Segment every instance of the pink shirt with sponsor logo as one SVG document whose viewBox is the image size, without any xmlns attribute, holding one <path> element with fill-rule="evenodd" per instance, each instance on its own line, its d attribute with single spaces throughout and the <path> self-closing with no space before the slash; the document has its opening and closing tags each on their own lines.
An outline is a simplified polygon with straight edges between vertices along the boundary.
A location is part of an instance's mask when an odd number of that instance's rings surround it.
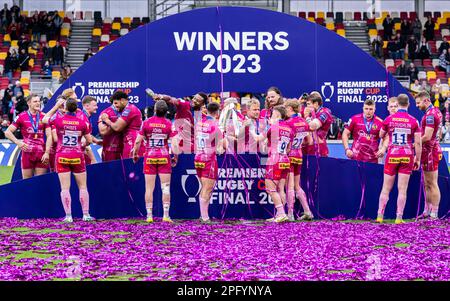
<svg viewBox="0 0 450 301">
<path fill-rule="evenodd" d="M 387 117 L 383 122 L 382 129 L 389 134 L 389 139 L 388 154 L 392 156 L 414 155 L 414 149 L 413 142 L 415 133 L 421 133 L 418 121 L 405 110 L 399 109 L 396 113 Z"/>
<path fill-rule="evenodd" d="M 353 138 L 352 151 L 354 155 L 353 159 L 366 162 L 373 161 L 377 160 L 376 152 L 377 153 L 379 146 L 379 133 L 381 129 L 383 124 L 383 120 L 375 115 L 369 120 L 365 118 L 363 113 L 351 116 L 348 122 L 344 127 L 351 132 Z"/>
<path fill-rule="evenodd" d="M 333 122 L 333 117 L 329 108 L 321 107 L 315 112 L 315 118 L 316 118 L 321 121 L 322 126 L 316 130 L 318 138 L 322 141 L 318 141 L 321 143 L 326 143 L 326 138 L 330 127 Z"/>
<path fill-rule="evenodd" d="M 293 136 L 293 131 L 289 124 L 285 121 L 281 120 L 277 124 L 271 125 L 267 132 L 268 146 L 268 158 L 267 165 L 271 165 L 277 163 L 285 163 L 289 162 L 289 158 L 287 152 L 289 144 L 292 144 Z"/>
<path fill-rule="evenodd" d="M 76 113 L 67 113 L 62 116 L 58 115 L 57 116 L 54 121 L 54 127 L 58 137 L 57 148 L 56 153 L 75 154 L 82 154 L 83 151 L 81 143 L 81 139 L 84 135 L 89 134 L 89 125 L 86 121 L 86 119 L 81 117 Z"/>
<path fill-rule="evenodd" d="M 218 140 L 223 138 L 223 134 L 219 127 L 217 120 L 209 116 L 207 116 L 204 120 L 197 122 L 195 126 L 195 161 L 203 162 L 207 162 L 212 160 L 216 160 L 216 144 Z"/>
<path fill-rule="evenodd" d="M 64 115 L 64 113 L 58 110 L 55 114 L 53 114 L 49 120 L 48 125 L 51 129 L 51 130 L 55 129 L 54 124 L 54 122 L 59 115 L 60 117 Z M 56 154 L 57 142 L 53 141 L 51 149 L 50 148 L 50 153 L 54 154 L 55 152 Z"/>
<path fill-rule="evenodd" d="M 150 157 L 168 157 L 169 155 L 168 139 L 173 135 L 171 121 L 163 117 L 154 116 L 143 122 L 142 127 L 139 133 L 142 137 L 143 136 L 146 142 L 146 147 L 145 156 Z"/>
<path fill-rule="evenodd" d="M 122 133 L 111 130 L 111 133 L 108 134 L 103 136 L 103 150 L 109 152 L 121 153 L 123 148 L 122 135 Z M 102 111 L 99 115 L 99 118 L 98 123 L 102 123 L 102 121 L 100 117 L 102 114 L 107 114 L 109 118 L 113 123 L 117 121 L 120 116 L 120 112 L 119 112 L 112 106 L 110 106 Z"/>
<path fill-rule="evenodd" d="M 26 111 L 19 114 L 13 122 L 12 125 L 21 131 L 23 138 L 23 142 L 29 146 L 26 152 L 45 152 L 45 143 L 44 138 L 46 125 L 41 122 L 45 114 L 38 112 L 33 115 L 30 111 Z"/>
<path fill-rule="evenodd" d="M 422 118 L 421 123 L 421 127 L 422 133 L 426 133 L 425 132 L 426 127 L 430 127 L 433 128 L 432 138 L 430 140 L 423 143 L 422 146 L 425 151 L 431 151 L 434 147 L 439 147 L 439 136 L 438 138 L 439 131 L 442 125 L 442 121 L 443 117 L 442 114 L 437 107 L 431 105 L 427 109 L 424 116 Z"/>
<path fill-rule="evenodd" d="M 293 138 L 289 154 L 289 157 L 302 158 L 302 144 L 304 139 L 309 133 L 309 127 L 305 120 L 297 114 L 293 114 L 286 122 L 291 128 L 293 132 L 292 135 Z"/>
</svg>

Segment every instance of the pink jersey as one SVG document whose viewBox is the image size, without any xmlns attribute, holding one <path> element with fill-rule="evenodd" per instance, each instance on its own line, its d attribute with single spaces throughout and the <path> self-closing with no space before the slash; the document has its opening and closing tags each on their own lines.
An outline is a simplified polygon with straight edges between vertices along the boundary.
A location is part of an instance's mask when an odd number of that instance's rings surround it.
<svg viewBox="0 0 450 301">
<path fill-rule="evenodd" d="M 302 158 L 302 144 L 304 139 L 309 133 L 309 127 L 305 120 L 297 114 L 293 114 L 286 122 L 291 128 L 293 133 L 292 132 L 293 137 L 291 146 L 289 154 L 289 157 Z"/>
<path fill-rule="evenodd" d="M 54 121 L 55 121 L 57 117 L 61 117 L 64 116 L 64 113 L 58 110 L 55 114 L 53 114 L 49 120 L 48 125 L 51 129 L 51 130 L 55 129 L 54 125 Z M 54 154 L 55 152 L 56 154 L 57 142 L 53 141 L 51 149 L 50 148 L 50 153 Z"/>
<path fill-rule="evenodd" d="M 259 122 L 260 126 L 263 130 L 266 134 L 270 126 L 269 121 L 271 117 L 272 113 L 272 109 L 262 109 L 260 113 Z"/>
<path fill-rule="evenodd" d="M 209 116 L 207 116 L 205 120 L 198 122 L 195 127 L 195 154 L 195 161 L 202 162 L 207 162 L 212 160 L 216 160 L 216 145 L 217 141 L 223 137 L 223 134 L 219 127 L 217 120 Z"/>
<path fill-rule="evenodd" d="M 132 136 L 135 140 L 140 130 L 142 123 L 142 115 L 140 110 L 135 105 L 131 104 L 127 104 L 127 105 L 121 113 L 120 119 L 121 118 L 127 123 L 127 127 L 124 131 L 124 138 L 126 139 L 127 136 Z"/>
<path fill-rule="evenodd" d="M 205 121 L 207 116 L 199 111 L 194 111 L 194 115 L 191 110 L 191 105 L 189 101 L 178 99 L 175 103 L 176 108 L 175 121 L 175 130 L 180 136 L 181 140 L 179 145 L 184 152 L 190 151 L 193 152 L 195 148 L 194 143 L 194 129 L 196 124 L 200 121 Z M 187 144 L 185 147 L 184 143 L 188 143 L 186 142 L 190 141 L 190 148 Z"/>
<path fill-rule="evenodd" d="M 389 116 L 384 120 L 382 125 L 382 129 L 389 134 L 389 140 L 388 155 L 397 156 L 402 156 L 404 155 L 409 156 L 414 155 L 413 139 L 415 133 L 421 133 L 418 121 L 412 116 L 408 114 L 406 110 L 400 109 L 394 114 Z"/>
<path fill-rule="evenodd" d="M 383 121 L 380 117 L 374 116 L 369 120 L 365 119 L 364 114 L 362 113 L 351 117 L 348 122 L 344 127 L 351 132 L 353 138 L 352 151 L 354 154 L 354 159 L 357 160 L 367 162 L 374 162 L 374 163 L 378 161 L 376 154 L 378 150 L 379 146 L 379 133 L 382 127 Z"/>
<path fill-rule="evenodd" d="M 23 142 L 29 146 L 26 152 L 45 152 L 45 142 L 44 140 L 46 125 L 41 122 L 45 114 L 38 112 L 33 115 L 30 111 L 26 111 L 19 114 L 13 122 L 12 125 L 21 131 L 23 138 Z"/>
<path fill-rule="evenodd" d="M 114 153 L 121 153 L 123 148 L 122 137 L 122 133 L 111 130 L 111 133 L 108 134 L 103 136 L 103 151 Z M 107 114 L 109 118 L 113 123 L 117 121 L 117 120 L 120 116 L 120 112 L 118 112 L 112 105 L 104 110 L 100 113 L 98 123 L 102 123 L 101 116 L 103 114 Z"/>
<path fill-rule="evenodd" d="M 89 125 L 84 117 L 79 117 L 79 114 L 75 113 L 67 113 L 62 116 L 57 116 L 54 121 L 54 127 L 58 138 L 57 153 L 74 154 L 83 154 L 83 151 L 81 143 L 81 139 L 84 135 L 89 134 Z"/>
<path fill-rule="evenodd" d="M 146 146 L 145 156 L 158 158 L 163 157 L 168 157 L 169 155 L 168 139 L 172 136 L 172 124 L 167 118 L 154 116 L 143 122 L 142 127 L 139 133 L 147 141 Z"/>
<path fill-rule="evenodd" d="M 437 108 L 430 104 L 430 107 L 426 110 L 425 114 L 422 118 L 421 123 L 421 127 L 422 133 L 425 133 L 425 127 L 429 127 L 433 128 L 433 132 L 431 140 L 427 141 L 422 144 L 423 150 L 427 151 L 431 151 L 434 147 L 439 147 L 439 136 L 438 138 L 439 131 L 442 125 L 442 121 L 443 117 L 441 112 Z"/>
<path fill-rule="evenodd" d="M 317 118 L 322 124 L 322 126 L 316 131 L 319 139 L 319 143 L 324 143 L 326 142 L 326 138 L 330 127 L 333 122 L 333 117 L 330 110 L 329 109 L 324 107 L 320 107 L 315 113 L 315 118 Z"/>
<path fill-rule="evenodd" d="M 293 137 L 293 133 L 292 129 L 289 124 L 285 121 L 281 120 L 278 124 L 271 125 L 267 132 L 268 144 L 268 161 L 267 165 L 277 163 L 282 163 L 286 162 L 289 163 L 289 159 L 287 151 L 289 143 L 292 144 Z"/>
</svg>

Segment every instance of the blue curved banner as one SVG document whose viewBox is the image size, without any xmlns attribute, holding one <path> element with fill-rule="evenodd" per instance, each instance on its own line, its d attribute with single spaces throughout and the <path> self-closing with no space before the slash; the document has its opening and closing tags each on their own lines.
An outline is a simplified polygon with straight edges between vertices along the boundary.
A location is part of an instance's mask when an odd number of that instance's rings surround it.
<svg viewBox="0 0 450 301">
<path fill-rule="evenodd" d="M 157 93 L 164 93 L 179 97 L 192 95 L 199 91 L 210 92 L 229 91 L 248 92 L 264 92 L 271 86 L 278 86 L 286 97 L 298 97 L 304 92 L 319 91 L 322 95 L 326 106 L 330 108 L 334 115 L 344 120 L 361 111 L 362 103 L 368 97 L 378 102 L 377 113 L 382 119 L 387 115 L 386 104 L 389 96 L 407 92 L 378 62 L 351 42 L 324 27 L 300 18 L 268 10 L 238 7 L 220 7 L 194 10 L 164 18 L 141 27 L 113 42 L 81 66 L 59 89 L 49 103 L 54 105 L 55 97 L 67 88 L 74 88 L 79 98 L 88 95 L 96 97 L 99 103 L 99 112 L 109 106 L 109 98 L 115 90 L 121 89 L 128 93 L 130 102 L 143 109 L 153 102 L 145 93 L 145 88 L 151 88 Z M 420 112 L 412 105 L 411 113 L 419 118 Z M 98 131 L 95 124 L 94 134 Z"/>
</svg>

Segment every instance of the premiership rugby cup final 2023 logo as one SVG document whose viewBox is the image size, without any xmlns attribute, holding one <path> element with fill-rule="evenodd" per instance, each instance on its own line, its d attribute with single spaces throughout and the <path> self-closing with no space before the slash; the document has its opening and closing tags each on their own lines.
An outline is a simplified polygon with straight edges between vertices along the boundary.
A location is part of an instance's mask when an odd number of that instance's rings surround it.
<svg viewBox="0 0 450 301">
<path fill-rule="evenodd" d="M 201 184 L 196 171 L 195 169 L 186 169 L 187 174 L 183 175 L 182 174 L 181 180 L 182 188 L 184 192 L 188 198 L 188 203 L 194 203 L 196 202 L 196 198 L 199 194 L 201 189 Z M 194 177 L 189 177 L 192 176 Z"/>
<path fill-rule="evenodd" d="M 331 82 L 324 82 L 324 83 L 321 87 L 321 93 L 324 99 L 324 102 L 331 102 L 331 99 L 334 94 L 335 89 Z"/>
<path fill-rule="evenodd" d="M 85 86 L 80 82 L 76 82 L 72 87 L 72 89 L 80 100 L 81 99 L 84 97 L 85 93 Z"/>
</svg>

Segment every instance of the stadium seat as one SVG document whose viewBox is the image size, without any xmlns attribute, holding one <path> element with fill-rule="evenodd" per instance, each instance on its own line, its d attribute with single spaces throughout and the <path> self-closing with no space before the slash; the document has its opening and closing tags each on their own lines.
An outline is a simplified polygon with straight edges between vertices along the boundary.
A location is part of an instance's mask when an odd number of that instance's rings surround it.
<svg viewBox="0 0 450 301">
<path fill-rule="evenodd" d="M 428 80 L 432 79 L 436 79 L 437 75 L 436 77 L 436 72 L 434 71 L 428 71 L 426 74 L 427 81 Z"/>
<path fill-rule="evenodd" d="M 361 12 L 354 12 L 354 20 L 356 21 L 360 21 L 361 19 Z"/>
<path fill-rule="evenodd" d="M 101 42 L 109 42 L 110 38 L 110 36 L 105 34 L 101 36 Z"/>
<path fill-rule="evenodd" d="M 28 78 L 20 78 L 20 82 L 22 85 L 25 84 L 29 84 L 30 83 L 30 79 Z"/>
<path fill-rule="evenodd" d="M 84 20 L 93 20 L 93 12 L 91 11 L 85 11 L 84 14 Z"/>
<path fill-rule="evenodd" d="M 387 67 L 391 66 L 395 66 L 395 63 L 393 59 L 386 59 L 385 62 L 385 66 Z"/>
<path fill-rule="evenodd" d="M 92 36 L 101 36 L 102 32 L 101 29 L 97 28 L 94 28 L 92 32 Z"/>
<path fill-rule="evenodd" d="M 52 78 L 54 78 L 59 79 L 61 75 L 60 71 L 52 71 Z"/>
<path fill-rule="evenodd" d="M 26 18 L 29 17 L 29 12 L 26 10 L 22 10 L 20 13 L 20 15 Z"/>
<path fill-rule="evenodd" d="M 315 23 L 315 19 L 312 17 L 308 17 L 307 20 L 311 22 Z"/>
<path fill-rule="evenodd" d="M 383 49 L 386 49 L 387 47 L 388 41 L 383 41 Z"/>
<path fill-rule="evenodd" d="M 101 11 L 94 11 L 94 19 L 101 19 Z"/>
<path fill-rule="evenodd" d="M 392 19 L 399 18 L 400 18 L 400 13 L 397 11 L 394 11 L 390 12 L 390 15 Z"/>
<path fill-rule="evenodd" d="M 395 74 L 396 72 L 396 68 L 393 66 L 389 66 L 388 68 L 387 66 L 387 71 L 392 74 Z"/>
<path fill-rule="evenodd" d="M 56 46 L 56 40 L 50 40 L 48 43 L 49 47 L 52 48 Z"/>
<path fill-rule="evenodd" d="M 5 60 L 7 56 L 7 52 L 0 52 L 0 60 Z"/>
<path fill-rule="evenodd" d="M 116 23 L 112 23 L 112 30 L 117 30 L 118 32 L 121 28 L 121 23 L 120 23 L 114 22 Z"/>
<path fill-rule="evenodd" d="M 21 74 L 21 78 L 28 78 L 28 80 L 31 76 L 31 75 L 30 71 L 22 71 Z"/>
<path fill-rule="evenodd" d="M 334 23 L 326 23 L 326 28 L 332 31 L 336 30 L 335 29 Z"/>
<path fill-rule="evenodd" d="M 344 19 L 344 15 L 343 12 L 336 12 L 335 22 L 338 23 L 336 22 L 342 23 Z"/>
<path fill-rule="evenodd" d="M 400 64 L 401 66 L 402 60 L 400 59 L 395 59 L 394 62 L 394 66 L 397 68 Z"/>
<path fill-rule="evenodd" d="M 66 28 L 61 28 L 60 36 L 61 34 L 61 36 L 65 36 L 68 37 L 70 33 L 70 30 Z"/>
<path fill-rule="evenodd" d="M 345 12 L 344 15 L 344 20 L 347 21 L 352 21 L 353 19 L 353 13 L 351 12 Z"/>
<path fill-rule="evenodd" d="M 32 47 L 28 47 L 28 52 L 31 56 L 32 55 L 36 56 L 37 54 L 37 50 L 33 49 Z"/>
<path fill-rule="evenodd" d="M 400 18 L 401 20 L 408 19 L 408 13 L 403 11 L 401 12 L 400 13 Z"/>
<path fill-rule="evenodd" d="M 34 67 L 34 63 L 35 61 L 32 57 L 29 61 L 29 67 L 33 68 Z"/>
<path fill-rule="evenodd" d="M 426 67 L 432 67 L 432 63 L 431 59 L 423 59 L 423 66 Z"/>
<path fill-rule="evenodd" d="M 382 25 L 384 19 L 382 18 L 376 18 L 375 20 L 375 24 L 380 25 Z M 382 26 L 381 28 L 383 28 Z"/>
<path fill-rule="evenodd" d="M 148 17 L 143 17 L 142 19 L 142 23 L 145 24 L 150 23 L 150 18 Z"/>
<path fill-rule="evenodd" d="M 58 15 L 63 19 L 65 18 L 65 12 L 63 11 L 58 11 Z"/>
<path fill-rule="evenodd" d="M 441 12 L 440 11 L 437 11 L 433 12 L 433 18 L 435 18 L 436 19 L 441 17 Z"/>
<path fill-rule="evenodd" d="M 369 29 L 368 33 L 370 37 L 374 37 L 378 36 L 378 31 L 375 29 Z"/>
<path fill-rule="evenodd" d="M 76 11 L 75 14 L 75 19 L 78 20 L 83 20 L 83 11 Z"/>
<path fill-rule="evenodd" d="M 337 31 L 336 31 L 338 35 L 343 36 L 341 37 L 346 37 L 345 33 L 345 29 L 337 29 Z"/>
<path fill-rule="evenodd" d="M 129 17 L 124 17 L 122 21 L 123 24 L 126 24 L 130 25 L 131 23 L 131 18 Z"/>
<path fill-rule="evenodd" d="M 298 16 L 299 18 L 303 18 L 306 19 L 306 12 L 298 12 Z"/>
<path fill-rule="evenodd" d="M 105 24 L 111 24 L 112 22 L 112 18 L 108 17 L 104 19 L 103 22 Z"/>
<path fill-rule="evenodd" d="M 382 17 L 383 19 L 387 17 L 388 14 L 389 16 L 389 12 L 387 11 L 383 11 L 381 15 L 381 19 Z M 392 15 L 391 16 L 392 18 Z"/>
<path fill-rule="evenodd" d="M 395 23 L 394 26 L 394 28 L 396 31 L 401 29 L 401 23 Z"/>
<path fill-rule="evenodd" d="M 435 69 L 438 65 L 439 67 L 439 59 L 432 59 L 432 65 Z"/>
<path fill-rule="evenodd" d="M 64 23 L 61 25 L 61 29 L 70 29 L 71 27 L 71 23 Z"/>
<path fill-rule="evenodd" d="M 120 31 L 120 36 L 122 36 L 126 35 L 129 31 L 127 28 L 122 28 Z"/>
<path fill-rule="evenodd" d="M 9 34 L 5 34 L 3 40 L 3 41 L 7 42 L 11 42 L 11 38 Z"/>
<path fill-rule="evenodd" d="M 310 17 L 315 19 L 316 15 L 315 17 L 315 12 L 308 12 L 307 16 L 308 16 L 309 19 Z"/>
</svg>

